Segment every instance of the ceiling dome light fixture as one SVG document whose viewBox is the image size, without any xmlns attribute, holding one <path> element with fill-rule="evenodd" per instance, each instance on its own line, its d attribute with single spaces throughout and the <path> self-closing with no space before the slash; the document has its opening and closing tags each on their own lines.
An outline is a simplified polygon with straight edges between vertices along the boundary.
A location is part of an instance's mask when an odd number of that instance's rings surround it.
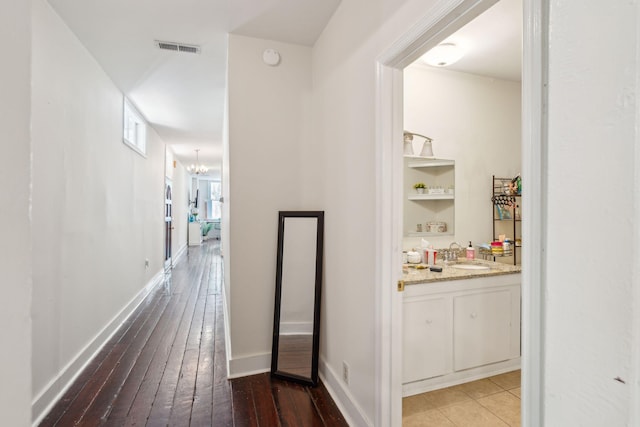
<svg viewBox="0 0 640 427">
<path fill-rule="evenodd" d="M 464 50 L 459 46 L 453 43 L 443 43 L 436 46 L 430 50 L 421 57 L 421 60 L 429 65 L 436 67 L 443 67 L 451 65 L 461 59 L 464 55 Z"/>
<path fill-rule="evenodd" d="M 187 169 L 191 174 L 205 174 L 208 172 L 208 168 L 207 168 L 203 165 L 199 164 L 199 153 L 200 149 L 195 149 L 196 153 L 196 163 L 189 166 Z"/>
</svg>

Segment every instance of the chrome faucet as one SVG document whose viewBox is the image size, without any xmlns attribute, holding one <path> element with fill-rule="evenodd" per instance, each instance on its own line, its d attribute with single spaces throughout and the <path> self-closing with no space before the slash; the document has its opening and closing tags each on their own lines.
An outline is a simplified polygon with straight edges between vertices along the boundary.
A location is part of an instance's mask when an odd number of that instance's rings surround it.
<svg viewBox="0 0 640 427">
<path fill-rule="evenodd" d="M 453 263 L 457 262 L 459 253 L 462 248 L 460 244 L 456 242 L 452 242 L 449 246 L 449 250 L 445 251 L 444 258 L 445 264 Z M 458 247 L 454 249 L 454 245 Z"/>
</svg>

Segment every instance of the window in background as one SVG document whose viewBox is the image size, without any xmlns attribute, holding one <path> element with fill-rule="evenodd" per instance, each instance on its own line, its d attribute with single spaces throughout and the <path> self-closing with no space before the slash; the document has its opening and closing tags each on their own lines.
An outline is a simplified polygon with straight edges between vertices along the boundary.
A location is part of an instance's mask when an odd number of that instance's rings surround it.
<svg viewBox="0 0 640 427">
<path fill-rule="evenodd" d="M 135 151 L 144 156 L 146 156 L 146 124 L 142 116 L 129 101 L 125 97 L 124 101 L 123 116 L 123 142 Z"/>
<path fill-rule="evenodd" d="M 221 190 L 221 183 L 218 181 L 212 181 L 210 186 L 211 190 L 211 218 L 216 219 L 221 218 L 222 206 L 220 202 Z"/>
<path fill-rule="evenodd" d="M 206 220 L 213 220 L 220 219 L 221 217 L 222 206 L 220 201 L 221 193 L 221 182 L 213 179 L 210 177 L 193 177 L 192 185 L 198 189 L 198 193 L 200 198 L 198 207 L 199 211 L 199 218 Z"/>
</svg>

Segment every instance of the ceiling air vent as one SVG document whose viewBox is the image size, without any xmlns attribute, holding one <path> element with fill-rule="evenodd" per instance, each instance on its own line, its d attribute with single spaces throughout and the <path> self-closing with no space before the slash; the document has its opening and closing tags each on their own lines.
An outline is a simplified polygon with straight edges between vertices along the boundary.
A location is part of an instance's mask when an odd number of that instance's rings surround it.
<svg viewBox="0 0 640 427">
<path fill-rule="evenodd" d="M 160 41 L 156 40 L 155 45 L 160 49 L 173 51 L 178 52 L 183 52 L 190 53 L 199 54 L 201 49 L 200 46 L 195 45 L 191 45 L 174 42 Z"/>
</svg>

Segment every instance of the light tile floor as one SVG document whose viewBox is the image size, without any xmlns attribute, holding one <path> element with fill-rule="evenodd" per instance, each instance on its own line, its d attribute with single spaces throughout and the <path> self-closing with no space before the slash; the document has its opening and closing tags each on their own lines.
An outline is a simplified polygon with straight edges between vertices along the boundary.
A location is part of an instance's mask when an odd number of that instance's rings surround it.
<svg viewBox="0 0 640 427">
<path fill-rule="evenodd" d="M 520 370 L 518 370 L 480 380 L 430 392 L 403 398 L 403 427 L 423 426 L 434 427 L 520 427 Z"/>
</svg>

